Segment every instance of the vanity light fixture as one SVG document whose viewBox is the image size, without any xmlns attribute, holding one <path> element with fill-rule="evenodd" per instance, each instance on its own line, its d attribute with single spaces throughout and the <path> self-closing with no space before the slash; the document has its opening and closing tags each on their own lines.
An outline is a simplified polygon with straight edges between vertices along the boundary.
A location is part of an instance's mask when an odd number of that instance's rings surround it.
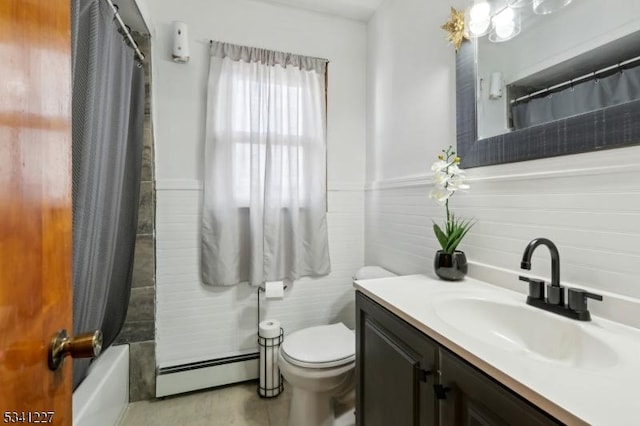
<svg viewBox="0 0 640 426">
<path fill-rule="evenodd" d="M 503 42 L 514 38 L 521 32 L 521 15 L 534 13 L 541 15 L 552 13 L 570 4 L 573 0 L 469 0 L 469 6 L 466 13 L 468 34 L 473 37 L 480 37 L 488 34 L 490 42 Z"/>
<path fill-rule="evenodd" d="M 533 9 L 534 13 L 540 15 L 544 15 L 549 14 L 555 12 L 571 3 L 573 0 L 533 0 Z"/>
<path fill-rule="evenodd" d="M 469 33 L 475 37 L 479 37 L 487 34 L 491 23 L 491 6 L 487 0 L 480 0 L 475 2 L 469 9 Z"/>
<path fill-rule="evenodd" d="M 489 40 L 492 42 L 502 42 L 510 40 L 519 34 L 521 30 L 521 26 L 520 13 L 511 7 L 507 6 L 496 14 L 491 18 L 492 28 L 491 32 L 489 34 Z"/>
<path fill-rule="evenodd" d="M 508 0 L 507 2 L 507 6 L 509 6 L 513 8 L 520 8 L 524 7 L 529 6 L 531 5 L 533 0 Z"/>
</svg>

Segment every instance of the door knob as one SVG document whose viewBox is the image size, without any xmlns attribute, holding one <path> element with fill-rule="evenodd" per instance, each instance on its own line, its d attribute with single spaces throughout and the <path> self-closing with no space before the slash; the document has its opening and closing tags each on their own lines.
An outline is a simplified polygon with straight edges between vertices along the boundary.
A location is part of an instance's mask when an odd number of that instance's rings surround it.
<svg viewBox="0 0 640 426">
<path fill-rule="evenodd" d="M 103 339 L 102 332 L 98 330 L 73 337 L 68 336 L 66 329 L 62 329 L 56 333 L 51 342 L 49 350 L 49 357 L 48 362 L 49 368 L 53 371 L 58 370 L 62 365 L 67 354 L 73 358 L 95 358 L 101 353 Z"/>
</svg>

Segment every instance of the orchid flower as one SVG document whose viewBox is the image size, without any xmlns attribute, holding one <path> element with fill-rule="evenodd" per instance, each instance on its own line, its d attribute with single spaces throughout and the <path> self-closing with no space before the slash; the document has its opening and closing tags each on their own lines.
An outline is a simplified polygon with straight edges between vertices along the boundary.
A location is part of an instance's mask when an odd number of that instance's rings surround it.
<svg viewBox="0 0 640 426">
<path fill-rule="evenodd" d="M 459 159 L 459 157 L 456 157 L 457 161 L 455 159 L 452 163 L 447 169 L 446 172 L 451 175 L 454 176 L 461 176 L 465 174 L 465 171 L 460 169 L 458 165 Z"/>
<path fill-rule="evenodd" d="M 431 191 L 429 195 L 429 197 L 435 199 L 438 204 L 441 205 L 445 205 L 448 199 L 453 193 L 454 192 L 448 191 L 438 187 L 434 187 Z"/>
<path fill-rule="evenodd" d="M 442 248 L 445 253 L 453 253 L 458 245 L 469 230 L 475 223 L 474 221 L 457 218 L 449 209 L 449 199 L 456 191 L 470 189 L 469 185 L 464 183 L 464 170 L 459 168 L 460 158 L 456 156 L 451 145 L 447 150 L 442 150 L 443 154 L 439 155 L 438 161 L 434 162 L 431 169 L 434 174 L 433 178 L 434 186 L 430 192 L 429 197 L 434 199 L 440 205 L 444 205 L 446 209 L 446 221 L 444 230 L 434 222 L 434 231 L 439 242 Z"/>
<path fill-rule="evenodd" d="M 439 160 L 434 163 L 431 167 L 431 171 L 433 172 L 437 172 L 446 170 L 448 167 L 452 165 L 452 163 L 443 160 Z"/>
<path fill-rule="evenodd" d="M 447 183 L 448 183 L 450 179 L 450 175 L 443 171 L 436 171 L 434 174 L 434 181 L 437 186 L 445 187 Z"/>
</svg>

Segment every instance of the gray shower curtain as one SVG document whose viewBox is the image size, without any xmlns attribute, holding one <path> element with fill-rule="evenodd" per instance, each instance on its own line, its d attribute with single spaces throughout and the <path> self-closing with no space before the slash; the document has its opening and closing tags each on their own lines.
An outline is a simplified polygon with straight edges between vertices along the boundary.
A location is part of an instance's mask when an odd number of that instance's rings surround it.
<svg viewBox="0 0 640 426">
<path fill-rule="evenodd" d="M 137 66 L 132 50 L 126 46 L 113 21 L 113 13 L 109 5 L 102 0 L 72 0 L 73 25 L 72 33 L 73 87 L 73 243 L 73 320 L 74 334 L 101 329 L 104 336 L 104 349 L 111 344 L 123 325 L 129 300 L 136 230 L 141 166 L 144 107 L 144 70 Z M 74 388 L 83 380 L 89 364 L 89 360 L 74 360 Z"/>
<path fill-rule="evenodd" d="M 527 101 L 512 105 L 512 113 L 515 130 L 520 129 L 569 117 L 607 107 L 621 104 L 640 99 L 640 66 L 619 71 L 605 77 L 595 78 L 576 84 L 554 93 Z"/>
</svg>

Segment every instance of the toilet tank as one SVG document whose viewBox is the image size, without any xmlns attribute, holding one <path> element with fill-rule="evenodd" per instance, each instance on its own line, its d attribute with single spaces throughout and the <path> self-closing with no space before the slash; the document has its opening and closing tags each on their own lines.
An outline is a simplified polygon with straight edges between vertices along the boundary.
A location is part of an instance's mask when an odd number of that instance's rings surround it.
<svg viewBox="0 0 640 426">
<path fill-rule="evenodd" d="M 363 266 L 356 271 L 353 276 L 353 280 L 359 280 L 381 278 L 393 277 L 397 275 L 390 271 L 379 266 L 373 265 Z M 355 328 L 356 317 L 355 302 L 355 288 L 354 290 L 353 297 L 350 298 L 342 309 L 336 321 L 341 321 L 350 329 L 354 330 Z"/>
</svg>

